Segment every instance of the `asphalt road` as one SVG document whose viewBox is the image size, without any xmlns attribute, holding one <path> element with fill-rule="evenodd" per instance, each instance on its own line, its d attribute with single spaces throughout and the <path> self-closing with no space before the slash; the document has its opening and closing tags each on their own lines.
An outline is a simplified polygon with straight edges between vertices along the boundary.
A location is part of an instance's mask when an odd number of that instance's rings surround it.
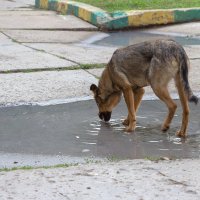
<svg viewBox="0 0 200 200">
<path fill-rule="evenodd" d="M 3 126 L 0 126 L 0 152 L 7 155 L 2 162 L 10 166 L 11 162 L 16 162 L 16 164 L 20 164 L 32 165 L 33 161 L 37 162 L 37 155 L 57 157 L 56 156 L 70 157 L 72 162 L 78 158 L 86 158 L 90 157 L 101 158 L 131 159 L 151 157 L 156 158 L 162 157 L 175 158 L 199 158 L 200 126 L 199 119 L 200 117 L 199 106 L 191 105 L 190 125 L 188 131 L 189 137 L 185 140 L 181 140 L 174 135 L 180 126 L 181 118 L 181 111 L 180 106 L 175 116 L 170 130 L 166 133 L 162 133 L 160 129 L 161 125 L 166 113 L 166 106 L 161 102 L 156 100 L 150 101 L 143 101 L 137 116 L 137 127 L 134 133 L 128 135 L 124 132 L 124 128 L 121 122 L 126 115 L 126 108 L 123 102 L 113 111 L 112 120 L 108 123 L 101 122 L 97 117 L 97 109 L 94 100 L 72 103 L 47 106 L 29 106 L 7 107 L 1 108 L 0 113 L 0 122 Z M 33 159 L 31 163 L 25 160 L 26 155 L 30 155 Z M 59 164 L 59 160 L 50 162 L 52 164 Z M 40 165 L 46 164 L 40 161 Z"/>
</svg>

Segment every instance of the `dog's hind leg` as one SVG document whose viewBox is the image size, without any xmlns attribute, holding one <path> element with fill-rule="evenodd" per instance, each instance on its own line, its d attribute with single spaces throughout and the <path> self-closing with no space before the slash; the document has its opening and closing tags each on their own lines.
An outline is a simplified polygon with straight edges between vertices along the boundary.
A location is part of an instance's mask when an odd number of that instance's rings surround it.
<svg viewBox="0 0 200 200">
<path fill-rule="evenodd" d="M 169 129 L 170 125 L 171 122 L 174 116 L 177 106 L 175 102 L 174 102 L 170 96 L 170 94 L 169 94 L 167 86 L 162 86 L 155 84 L 157 85 L 151 85 L 153 90 L 154 90 L 155 93 L 159 98 L 161 100 L 165 103 L 168 108 L 168 114 L 163 123 L 162 127 L 162 131 L 167 131 Z"/>
<path fill-rule="evenodd" d="M 170 125 L 171 122 L 174 116 L 177 106 L 170 96 L 168 89 L 168 84 L 173 77 L 173 74 L 176 73 L 176 72 L 178 68 L 174 65 L 175 66 L 168 65 L 168 63 L 162 61 L 162 59 L 159 59 L 155 57 L 153 57 L 151 61 L 151 65 L 149 71 L 149 81 L 152 88 L 154 92 L 158 97 L 161 100 L 165 103 L 168 109 L 168 113 L 163 123 L 162 127 L 162 131 L 166 131 L 169 129 Z"/>
<path fill-rule="evenodd" d="M 187 97 L 184 90 L 182 82 L 180 75 L 181 74 L 177 74 L 175 78 L 175 81 L 179 96 L 183 111 L 182 118 L 182 122 L 180 130 L 177 132 L 177 136 L 181 137 L 185 137 L 186 136 L 187 126 L 188 128 L 189 114 L 189 109 Z"/>
<path fill-rule="evenodd" d="M 134 103 L 135 113 L 136 113 L 139 107 L 143 96 L 145 92 L 144 88 L 139 88 L 135 90 L 133 90 L 134 96 Z M 123 120 L 123 125 L 124 125 L 128 126 L 129 124 L 129 115 L 126 120 L 125 118 L 124 122 Z"/>
</svg>

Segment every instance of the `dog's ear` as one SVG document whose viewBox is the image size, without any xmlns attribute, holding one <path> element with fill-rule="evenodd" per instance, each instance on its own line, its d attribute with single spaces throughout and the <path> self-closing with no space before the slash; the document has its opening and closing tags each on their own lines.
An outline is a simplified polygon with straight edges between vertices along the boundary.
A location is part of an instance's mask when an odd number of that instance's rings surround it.
<svg viewBox="0 0 200 200">
<path fill-rule="evenodd" d="M 98 92 L 98 87 L 94 84 L 93 83 L 90 87 L 90 90 L 95 94 L 99 93 Z"/>
</svg>

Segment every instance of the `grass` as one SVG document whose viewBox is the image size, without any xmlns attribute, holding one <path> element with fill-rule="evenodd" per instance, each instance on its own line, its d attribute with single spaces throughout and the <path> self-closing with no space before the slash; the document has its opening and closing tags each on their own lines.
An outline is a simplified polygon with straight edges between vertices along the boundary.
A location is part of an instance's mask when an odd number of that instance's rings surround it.
<svg viewBox="0 0 200 200">
<path fill-rule="evenodd" d="M 83 69 L 95 69 L 104 68 L 106 65 L 106 63 L 101 63 L 97 64 L 80 64 L 80 68 Z"/>
<path fill-rule="evenodd" d="M 7 70 L 1 71 L 0 69 L 0 74 L 4 74 L 21 73 L 29 73 L 36 72 L 53 71 L 60 71 L 75 70 L 84 69 L 82 70 L 92 69 L 96 69 L 103 68 L 107 65 L 105 63 L 101 63 L 99 64 L 82 64 L 74 66 L 61 67 L 51 68 L 42 68 L 26 69 L 21 69 L 11 70 Z"/>
<path fill-rule="evenodd" d="M 100 8 L 109 12 L 111 12 L 121 10 L 132 10 L 155 9 L 160 9 L 179 8 L 183 8 L 200 7 L 200 0 L 105 0 L 80 0 L 76 2 L 81 2 L 89 4 Z"/>
<path fill-rule="evenodd" d="M 77 163 L 73 163 L 69 164 L 60 164 L 52 166 L 44 166 L 38 167 L 26 166 L 20 167 L 6 168 L 2 168 L 1 167 L 0 172 L 6 172 L 20 170 L 26 170 L 41 169 L 47 169 L 62 168 L 66 168 L 74 166 L 76 166 L 79 164 Z"/>
<path fill-rule="evenodd" d="M 79 165 L 80 164 L 99 164 L 103 162 L 103 160 L 99 160 L 93 159 L 85 158 L 84 163 L 70 163 L 60 164 L 49 166 L 37 166 L 39 167 L 29 166 L 16 167 L 10 168 L 0 168 L 0 172 L 7 172 L 19 170 L 26 170 L 43 169 L 48 169 L 65 168 L 74 167 Z"/>
<path fill-rule="evenodd" d="M 107 157 L 107 161 L 112 162 L 117 162 L 125 160 L 129 160 L 129 158 L 127 157 L 122 156 L 124 157 L 119 156 L 121 157 L 114 155 L 109 156 Z"/>
</svg>

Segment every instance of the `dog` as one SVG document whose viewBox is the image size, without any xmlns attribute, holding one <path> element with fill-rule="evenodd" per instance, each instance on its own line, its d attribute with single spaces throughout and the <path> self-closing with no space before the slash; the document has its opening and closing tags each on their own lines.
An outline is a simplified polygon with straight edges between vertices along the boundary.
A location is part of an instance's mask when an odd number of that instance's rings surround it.
<svg viewBox="0 0 200 200">
<path fill-rule="evenodd" d="M 136 126 L 136 113 L 138 109 L 145 91 L 143 87 L 150 85 L 157 97 L 165 103 L 168 109 L 168 113 L 162 125 L 162 131 L 167 131 L 169 128 L 177 107 L 176 103 L 171 99 L 168 89 L 168 84 L 172 78 L 174 79 L 176 87 L 178 91 L 183 112 L 182 117 L 182 123 L 180 128 L 177 132 L 177 136 L 182 137 L 186 137 L 189 117 L 189 110 L 188 101 L 196 104 L 198 103 L 198 99 L 193 93 L 190 87 L 188 80 L 189 59 L 185 51 L 182 46 L 173 40 L 167 39 L 169 40 L 158 40 L 148 41 L 118 49 L 114 52 L 109 62 L 103 72 L 97 87 L 94 83 L 90 87 L 99 110 L 99 118 L 107 122 L 111 117 L 112 110 L 119 102 L 123 93 L 124 98 L 128 109 L 128 117 L 122 123 L 126 126 L 125 131 L 130 132 L 134 131 Z"/>
</svg>

